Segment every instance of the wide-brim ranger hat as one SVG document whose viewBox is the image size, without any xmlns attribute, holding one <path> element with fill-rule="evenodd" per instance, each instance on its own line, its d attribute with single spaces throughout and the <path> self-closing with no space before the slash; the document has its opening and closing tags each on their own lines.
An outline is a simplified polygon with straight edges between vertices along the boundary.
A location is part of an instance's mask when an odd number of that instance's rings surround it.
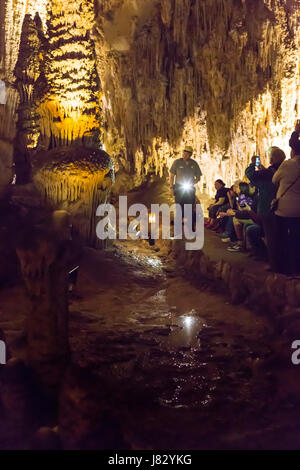
<svg viewBox="0 0 300 470">
<path fill-rule="evenodd" d="M 193 148 L 190 146 L 185 146 L 184 148 L 184 152 L 187 152 L 193 154 Z"/>
</svg>

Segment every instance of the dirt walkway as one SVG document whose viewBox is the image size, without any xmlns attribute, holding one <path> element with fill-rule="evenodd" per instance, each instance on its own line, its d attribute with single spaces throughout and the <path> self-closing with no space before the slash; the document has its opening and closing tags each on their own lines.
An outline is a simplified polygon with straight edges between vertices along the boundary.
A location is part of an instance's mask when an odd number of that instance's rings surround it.
<svg viewBox="0 0 300 470">
<path fill-rule="evenodd" d="M 115 392 L 111 404 L 117 411 L 126 439 L 135 448 L 143 449 L 172 448 L 272 448 L 298 446 L 298 439 L 294 434 L 296 423 L 294 403 L 275 400 L 278 382 L 271 370 L 261 374 L 259 365 L 272 356 L 273 331 L 267 321 L 244 308 L 230 305 L 223 296 L 213 294 L 209 286 L 203 285 L 201 291 L 175 271 L 160 252 L 156 253 L 143 242 L 124 242 L 105 254 L 87 250 L 78 286 L 82 298 L 71 303 L 71 340 L 74 362 L 91 367 L 109 382 Z"/>
</svg>

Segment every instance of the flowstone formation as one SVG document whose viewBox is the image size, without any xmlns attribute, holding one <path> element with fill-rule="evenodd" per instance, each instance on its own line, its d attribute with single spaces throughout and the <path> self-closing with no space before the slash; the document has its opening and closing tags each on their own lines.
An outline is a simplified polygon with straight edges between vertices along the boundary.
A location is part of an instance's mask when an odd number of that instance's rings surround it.
<svg viewBox="0 0 300 470">
<path fill-rule="evenodd" d="M 97 30 L 95 36 L 98 70 L 104 94 L 103 103 L 106 149 L 118 161 L 143 175 L 153 169 L 162 174 L 165 165 L 169 166 L 185 142 L 192 145 L 203 172 L 202 185 L 210 192 L 214 191 L 213 185 L 215 178 L 222 177 L 228 184 L 243 176 L 245 166 L 253 153 L 260 153 L 265 164 L 265 151 L 271 145 L 278 145 L 288 151 L 288 138 L 299 112 L 300 98 L 299 76 L 300 38 L 300 0 L 135 0 L 97 0 Z"/>
<path fill-rule="evenodd" d="M 61 209 L 66 210 L 72 214 L 74 226 L 78 229 L 79 233 L 83 239 L 93 246 L 101 246 L 101 242 L 96 236 L 96 210 L 99 204 L 106 203 L 114 180 L 114 175 L 113 162 L 107 153 L 101 150 L 90 149 L 82 147 L 60 147 L 47 152 L 42 151 L 35 156 L 33 163 L 33 179 L 43 198 L 50 204 L 53 209 Z"/>
</svg>

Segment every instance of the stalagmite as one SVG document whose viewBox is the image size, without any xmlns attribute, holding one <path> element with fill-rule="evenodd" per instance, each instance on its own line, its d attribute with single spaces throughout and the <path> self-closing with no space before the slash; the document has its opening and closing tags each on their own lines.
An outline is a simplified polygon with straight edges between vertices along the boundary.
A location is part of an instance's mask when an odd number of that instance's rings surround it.
<svg viewBox="0 0 300 470">
<path fill-rule="evenodd" d="M 68 272 L 67 268 L 70 255 L 68 247 L 63 242 L 59 240 L 51 226 L 34 226 L 23 233 L 18 242 L 17 251 L 28 297 L 30 301 L 31 307 L 26 320 L 27 352 L 27 358 L 30 365 L 33 369 L 40 382 L 50 390 L 54 390 L 59 384 L 69 360 L 68 324 L 68 303 L 67 299 L 68 279 Z"/>
<path fill-rule="evenodd" d="M 4 102 L 0 102 L 0 150 L 1 154 L 0 169 L 0 196 L 2 196 L 6 186 L 12 181 L 14 176 L 13 157 L 13 143 L 16 133 L 16 128 L 17 112 L 19 100 L 19 94 L 14 85 L 14 71 L 18 56 L 21 33 L 24 18 L 26 14 L 30 14 L 34 16 L 38 11 L 43 19 L 45 18 L 47 0 L 5 0 L 0 2 L 0 15 L 1 19 L 0 26 L 0 79 L 4 85 L 5 94 L 5 98 Z"/>
<path fill-rule="evenodd" d="M 24 19 L 20 44 L 20 48 L 18 60 L 15 68 L 16 84 L 20 98 L 18 109 L 17 132 L 16 138 L 14 142 L 14 159 L 16 167 L 17 182 L 27 182 L 30 172 L 30 165 L 31 153 L 37 146 L 40 133 L 38 122 L 39 118 L 36 107 L 36 102 L 38 98 L 40 89 L 44 83 L 38 83 L 42 72 L 42 66 L 44 42 L 44 38 L 41 21 L 37 14 L 34 19 L 29 15 L 26 15 Z"/>
</svg>

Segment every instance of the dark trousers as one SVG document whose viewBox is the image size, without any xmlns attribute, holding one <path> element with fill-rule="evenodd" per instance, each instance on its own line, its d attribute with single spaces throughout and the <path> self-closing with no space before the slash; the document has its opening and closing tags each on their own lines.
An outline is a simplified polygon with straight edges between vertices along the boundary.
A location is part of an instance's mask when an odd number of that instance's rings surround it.
<svg viewBox="0 0 300 470">
<path fill-rule="evenodd" d="M 209 216 L 212 220 L 213 219 L 217 218 L 217 214 L 219 210 L 220 212 L 221 206 L 219 205 L 214 205 L 208 209 Z"/>
<path fill-rule="evenodd" d="M 218 212 L 227 212 L 227 210 L 231 208 L 229 204 L 227 202 L 226 204 L 220 205 L 216 204 L 212 206 L 212 207 L 208 209 L 209 215 L 210 218 L 213 219 L 217 218 Z"/>
<path fill-rule="evenodd" d="M 174 191 L 175 199 L 175 203 L 180 205 L 182 210 L 182 214 L 184 217 L 184 205 L 186 204 L 190 204 L 194 205 L 195 203 L 195 189 L 192 189 L 186 192 L 181 189 L 175 187 Z"/>
<path fill-rule="evenodd" d="M 273 256 L 274 271 L 288 275 L 300 275 L 300 218 L 296 218 L 275 216 L 275 221 L 273 229 L 273 236 L 271 236 L 272 242 L 272 246 L 274 251 Z"/>
<path fill-rule="evenodd" d="M 266 243 L 269 262 L 271 267 L 272 271 L 278 272 L 278 268 L 280 268 L 279 264 L 279 259 L 277 245 L 278 245 L 276 231 L 276 218 L 275 214 L 271 213 L 265 216 L 261 216 L 261 219 L 263 227 Z"/>
<path fill-rule="evenodd" d="M 236 239 L 236 235 L 234 226 L 233 221 L 233 216 L 226 216 L 221 219 L 221 227 L 231 240 L 231 241 L 235 241 Z"/>
<path fill-rule="evenodd" d="M 252 224 L 245 227 L 245 229 L 246 237 L 249 242 L 251 246 L 252 252 L 257 256 L 261 258 L 266 258 L 266 247 L 262 239 L 263 235 L 263 231 L 261 226 L 255 223 Z"/>
<path fill-rule="evenodd" d="M 183 219 L 184 217 L 184 205 L 186 204 L 190 204 L 193 206 L 192 213 L 192 223 L 193 227 L 195 226 L 196 216 L 195 207 L 196 199 L 195 194 L 195 190 L 194 188 L 188 191 L 183 191 L 180 187 L 176 187 L 176 185 L 175 184 L 174 193 L 175 199 L 175 203 L 180 205 L 181 206 L 182 214 Z"/>
</svg>

